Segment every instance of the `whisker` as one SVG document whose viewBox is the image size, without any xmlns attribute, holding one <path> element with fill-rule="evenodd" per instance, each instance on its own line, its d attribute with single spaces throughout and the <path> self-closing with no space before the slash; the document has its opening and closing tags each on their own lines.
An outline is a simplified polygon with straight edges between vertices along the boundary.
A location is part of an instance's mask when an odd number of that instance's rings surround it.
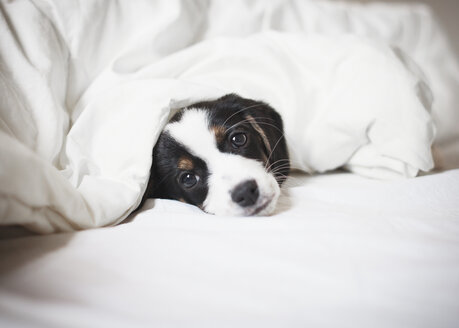
<svg viewBox="0 0 459 328">
<path fill-rule="evenodd" d="M 268 171 L 269 171 L 271 167 L 281 162 L 287 162 L 279 166 L 290 166 L 290 160 L 288 159 L 280 159 L 276 161 L 271 164 L 267 167 L 264 168 Z"/>
<path fill-rule="evenodd" d="M 282 164 L 278 166 L 275 167 L 268 172 L 278 172 L 280 170 L 284 170 L 282 169 L 289 168 L 290 166 L 290 164 L 289 163 L 286 163 Z"/>
<path fill-rule="evenodd" d="M 245 120 L 240 121 L 227 128 L 226 130 L 230 130 L 234 128 L 239 125 L 250 122 L 250 120 L 249 119 L 245 119 Z"/>
<path fill-rule="evenodd" d="M 268 157 L 266 161 L 268 164 L 271 157 L 274 152 L 274 151 L 281 140 L 284 136 L 284 135 L 283 133 L 281 137 L 279 137 L 279 138 L 274 146 L 271 151 L 271 152 Z"/>
<path fill-rule="evenodd" d="M 240 110 L 239 110 L 231 115 L 224 121 L 222 125 L 225 125 L 228 120 L 232 118 L 232 117 L 245 110 L 249 110 L 248 109 L 257 107 L 261 106 L 265 106 L 265 104 L 256 104 L 254 105 L 253 105 L 243 108 Z"/>
<path fill-rule="evenodd" d="M 273 124 L 265 122 L 255 122 L 260 125 L 265 125 L 270 126 L 277 130 L 278 131 L 283 134 L 283 131 L 278 127 Z"/>
<path fill-rule="evenodd" d="M 292 170 L 298 170 L 302 172 L 306 172 L 306 171 L 302 169 L 297 169 L 300 167 L 305 166 L 298 161 L 293 161 L 292 158 L 288 158 L 290 159 L 281 159 L 280 161 L 284 160 L 285 161 L 289 161 L 290 166 Z M 277 161 L 269 165 L 267 168 L 267 169 L 272 165 L 277 162 Z"/>
<path fill-rule="evenodd" d="M 255 123 L 260 124 L 258 125 L 262 124 L 273 127 L 274 128 L 282 134 L 283 134 L 283 132 L 280 128 L 273 124 L 265 122 L 261 122 L 256 120 L 257 119 L 263 118 L 264 120 L 264 117 L 258 117 L 254 118 Z M 268 118 L 265 119 L 270 119 L 271 121 L 275 121 L 275 120 Z"/>
<path fill-rule="evenodd" d="M 288 169 L 288 167 L 285 167 L 276 171 L 271 171 L 270 173 L 275 176 L 282 176 L 287 177 L 288 175 L 289 174 L 285 174 L 280 171 L 283 171 L 283 169 Z"/>
<path fill-rule="evenodd" d="M 304 185 L 303 181 L 300 179 L 292 179 L 292 177 L 289 177 L 283 182 L 282 187 L 283 188 L 289 189 L 291 188 L 298 187 Z"/>
<path fill-rule="evenodd" d="M 279 178 L 283 178 L 285 179 L 289 176 L 284 174 L 283 174 L 279 172 L 278 172 L 274 173 L 274 175 L 275 179 Z"/>
<path fill-rule="evenodd" d="M 230 130 L 234 128 L 239 125 L 246 123 L 250 123 L 254 120 L 249 119 L 245 119 L 245 120 L 240 121 L 227 128 L 226 130 Z M 265 122 L 260 122 L 255 120 L 255 122 L 259 125 L 265 125 L 270 126 L 274 128 L 280 132 L 282 133 L 282 130 L 280 129 L 276 126 L 272 124 Z"/>
</svg>

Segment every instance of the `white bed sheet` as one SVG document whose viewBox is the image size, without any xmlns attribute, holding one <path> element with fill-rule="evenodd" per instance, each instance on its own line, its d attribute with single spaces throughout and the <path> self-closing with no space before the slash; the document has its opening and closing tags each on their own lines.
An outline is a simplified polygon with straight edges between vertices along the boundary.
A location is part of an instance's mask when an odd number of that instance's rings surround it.
<svg viewBox="0 0 459 328">
<path fill-rule="evenodd" d="M 459 327 L 459 169 L 412 179 L 384 182 L 367 179 L 347 173 L 335 173 L 310 177 L 297 175 L 287 183 L 287 193 L 277 214 L 268 218 L 232 218 L 207 215 L 196 208 L 176 201 L 150 200 L 141 212 L 128 223 L 117 226 L 72 233 L 25 237 L 0 241 L 0 327 L 301 327 Z"/>
</svg>

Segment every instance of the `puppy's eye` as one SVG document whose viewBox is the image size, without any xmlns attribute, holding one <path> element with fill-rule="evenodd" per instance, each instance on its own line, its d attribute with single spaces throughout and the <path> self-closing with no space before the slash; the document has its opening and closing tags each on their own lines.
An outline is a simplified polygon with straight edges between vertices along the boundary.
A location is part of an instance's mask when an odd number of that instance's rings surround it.
<svg viewBox="0 0 459 328">
<path fill-rule="evenodd" d="M 190 188 L 196 185 L 199 180 L 199 176 L 196 175 L 190 172 L 184 172 L 179 176 L 179 180 L 180 184 L 184 186 L 186 188 Z"/>
<path fill-rule="evenodd" d="M 233 147 L 236 148 L 237 148 L 241 147 L 245 145 L 247 141 L 247 137 L 245 133 L 236 133 L 232 135 L 230 139 Z"/>
</svg>

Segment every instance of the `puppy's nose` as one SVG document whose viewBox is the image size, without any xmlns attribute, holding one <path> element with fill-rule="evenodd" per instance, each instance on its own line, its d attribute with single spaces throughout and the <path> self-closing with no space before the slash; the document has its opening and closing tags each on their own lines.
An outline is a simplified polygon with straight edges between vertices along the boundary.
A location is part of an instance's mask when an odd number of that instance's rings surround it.
<svg viewBox="0 0 459 328">
<path fill-rule="evenodd" d="M 248 180 L 241 183 L 234 188 L 231 194 L 232 200 L 236 203 L 242 207 L 250 206 L 255 204 L 259 196 L 259 192 L 257 184 L 255 180 Z"/>
</svg>

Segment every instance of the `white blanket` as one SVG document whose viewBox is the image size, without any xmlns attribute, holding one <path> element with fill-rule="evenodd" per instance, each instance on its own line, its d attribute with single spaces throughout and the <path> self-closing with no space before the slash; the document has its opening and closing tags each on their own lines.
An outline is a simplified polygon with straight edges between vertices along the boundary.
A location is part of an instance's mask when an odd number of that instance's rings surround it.
<svg viewBox="0 0 459 328">
<path fill-rule="evenodd" d="M 293 166 L 302 170 L 322 172 L 343 166 L 357 173 L 376 178 L 413 177 L 421 170 L 428 171 L 433 165 L 430 149 L 433 140 L 434 130 L 430 114 L 432 97 L 427 81 L 412 60 L 397 48 L 392 48 L 384 42 L 349 36 L 324 36 L 299 34 L 285 18 L 295 10 L 294 3 L 278 1 L 268 5 L 263 1 L 254 2 L 250 9 L 244 2 L 234 2 L 234 15 L 222 8 L 219 1 L 136 1 L 135 5 L 130 1 L 47 1 L 1 1 L 0 68 L 0 149 L 0 224 L 20 224 L 43 233 L 96 227 L 119 223 L 139 204 L 148 177 L 154 143 L 171 110 L 198 100 L 213 98 L 231 92 L 268 102 L 280 112 L 284 119 Z M 224 36 L 222 23 L 231 16 L 231 26 L 242 26 L 250 19 L 256 28 L 245 32 L 265 31 L 244 37 Z M 300 8 L 301 14 L 308 11 L 307 5 Z M 289 32 L 272 32 L 270 28 Z"/>
<path fill-rule="evenodd" d="M 281 198 L 282 205 L 275 216 L 267 218 L 250 217 L 246 218 L 220 217 L 204 214 L 196 207 L 170 200 L 148 200 L 143 210 L 131 222 L 112 227 L 69 233 L 0 240 L 0 327 L 38 327 L 244 327 L 302 328 L 306 327 L 393 328 L 457 328 L 459 320 L 459 169 L 413 179 L 390 181 L 377 181 L 346 173 L 336 173 L 313 176 L 295 177 L 289 182 L 288 197 Z"/>
</svg>

